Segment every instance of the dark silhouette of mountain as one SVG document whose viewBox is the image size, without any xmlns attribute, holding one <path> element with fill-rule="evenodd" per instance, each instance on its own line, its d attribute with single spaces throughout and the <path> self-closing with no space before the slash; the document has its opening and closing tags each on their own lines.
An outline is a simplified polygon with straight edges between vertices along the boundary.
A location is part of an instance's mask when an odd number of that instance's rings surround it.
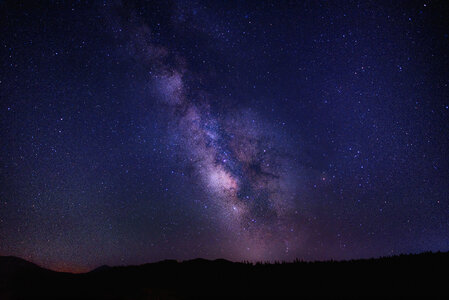
<svg viewBox="0 0 449 300">
<path fill-rule="evenodd" d="M 100 267 L 90 272 L 82 274 L 73 274 L 50 271 L 24 260 L 13 257 L 0 257 L 0 299 L 193 299 L 201 298 L 206 299 L 251 299 L 272 298 L 276 299 L 288 297 L 303 298 L 394 298 L 414 297 L 433 298 L 437 297 L 448 299 L 449 295 L 447 270 L 449 266 L 449 253 L 437 253 L 412 254 L 374 259 L 345 261 L 276 263 L 272 264 L 264 263 L 236 263 L 221 259 L 212 261 L 203 259 L 198 259 L 181 262 L 170 260 L 136 266 Z"/>
<path fill-rule="evenodd" d="M 91 272 L 103 272 L 111 269 L 111 267 L 107 265 L 103 265 L 101 266 L 96 268 L 90 271 Z"/>
<path fill-rule="evenodd" d="M 31 272 L 36 271 L 43 268 L 41 268 L 35 264 L 32 263 L 17 257 L 11 256 L 0 256 L 0 278 L 4 278 L 15 275 L 16 274 L 24 272 Z"/>
</svg>

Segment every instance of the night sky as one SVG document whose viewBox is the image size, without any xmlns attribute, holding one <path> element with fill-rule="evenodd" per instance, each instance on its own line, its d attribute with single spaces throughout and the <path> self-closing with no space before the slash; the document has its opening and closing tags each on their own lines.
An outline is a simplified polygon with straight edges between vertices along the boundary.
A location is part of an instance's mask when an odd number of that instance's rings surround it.
<svg viewBox="0 0 449 300">
<path fill-rule="evenodd" d="M 83 272 L 103 264 L 116 265 L 139 264 L 167 259 L 217 258 L 258 261 L 349 259 L 449 249 L 449 11 L 443 1 L 170 1 L 53 1 L 1 1 L 0 12 L 0 255 L 15 255 L 56 270 Z"/>
</svg>

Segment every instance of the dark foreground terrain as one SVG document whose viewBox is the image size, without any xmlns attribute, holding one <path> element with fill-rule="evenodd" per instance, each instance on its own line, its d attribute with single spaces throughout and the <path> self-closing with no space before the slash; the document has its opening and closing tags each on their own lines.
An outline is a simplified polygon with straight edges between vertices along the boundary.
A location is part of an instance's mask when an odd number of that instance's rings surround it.
<svg viewBox="0 0 449 300">
<path fill-rule="evenodd" d="M 24 260 L 14 257 L 0 257 L 0 299 L 190 299 L 194 298 L 217 299 L 248 299 L 271 298 L 275 299 L 287 297 L 304 298 L 316 297 L 333 298 L 399 298 L 407 297 L 434 298 L 449 298 L 449 253 L 425 253 L 417 255 L 407 255 L 376 259 L 339 262 L 316 262 L 312 263 L 302 262 L 275 264 L 254 264 L 235 263 L 224 260 L 209 261 L 200 259 L 182 262 L 166 261 L 138 266 L 116 267 L 102 267 L 88 273 L 82 274 L 59 273 L 44 269 Z"/>
</svg>

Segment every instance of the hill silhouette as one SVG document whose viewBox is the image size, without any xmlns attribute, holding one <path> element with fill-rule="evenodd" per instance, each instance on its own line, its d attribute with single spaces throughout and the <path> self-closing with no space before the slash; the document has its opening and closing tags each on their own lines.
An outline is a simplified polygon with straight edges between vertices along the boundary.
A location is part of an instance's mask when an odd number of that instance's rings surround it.
<svg viewBox="0 0 449 300">
<path fill-rule="evenodd" d="M 16 257 L 0 257 L 0 299 L 189 299 L 194 298 L 221 299 L 251 299 L 293 297 L 302 298 L 360 298 L 449 297 L 447 286 L 449 261 L 449 253 L 438 252 L 360 260 L 344 261 L 276 263 L 235 263 L 223 259 L 213 260 L 198 259 L 181 262 L 170 260 L 136 266 L 100 267 L 88 273 L 74 274 L 50 271 Z"/>
</svg>

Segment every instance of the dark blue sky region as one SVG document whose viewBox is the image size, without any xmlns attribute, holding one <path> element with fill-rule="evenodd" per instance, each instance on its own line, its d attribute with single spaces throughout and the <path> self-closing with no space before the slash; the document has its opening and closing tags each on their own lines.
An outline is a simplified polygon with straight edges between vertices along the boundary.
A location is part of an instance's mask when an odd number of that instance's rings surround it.
<svg viewBox="0 0 449 300">
<path fill-rule="evenodd" d="M 199 257 L 238 260 L 347 259 L 449 249 L 449 9 L 444 1 L 51 1 L 1 1 L 0 6 L 0 255 L 16 255 L 56 270 L 85 271 L 103 264 L 137 264 L 171 258 L 181 260 Z"/>
</svg>

